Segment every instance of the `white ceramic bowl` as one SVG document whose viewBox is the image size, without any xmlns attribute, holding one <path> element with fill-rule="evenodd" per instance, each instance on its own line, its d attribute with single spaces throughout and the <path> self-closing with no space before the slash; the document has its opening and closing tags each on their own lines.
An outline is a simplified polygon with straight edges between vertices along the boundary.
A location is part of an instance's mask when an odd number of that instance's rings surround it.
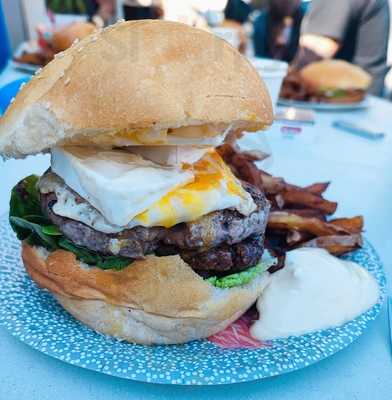
<svg viewBox="0 0 392 400">
<path fill-rule="evenodd" d="M 285 62 L 276 60 L 261 58 L 250 58 L 251 62 L 258 72 L 263 79 L 267 87 L 272 100 L 273 105 L 275 108 L 279 97 L 280 90 L 283 80 L 287 73 L 288 68 L 288 64 Z"/>
</svg>

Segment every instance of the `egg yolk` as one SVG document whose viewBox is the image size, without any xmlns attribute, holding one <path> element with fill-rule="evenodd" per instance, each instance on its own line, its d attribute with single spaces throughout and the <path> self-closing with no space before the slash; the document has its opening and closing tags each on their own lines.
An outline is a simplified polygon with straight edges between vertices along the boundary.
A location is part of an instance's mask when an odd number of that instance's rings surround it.
<svg viewBox="0 0 392 400">
<path fill-rule="evenodd" d="M 192 168 L 195 176 L 194 181 L 171 191 L 160 199 L 147 210 L 135 217 L 139 221 L 146 226 L 149 222 L 152 210 L 158 211 L 162 218 L 159 224 L 167 228 L 178 223 L 178 216 L 177 207 L 181 207 L 185 209 L 187 214 L 191 216 L 195 219 L 205 214 L 207 196 L 210 191 L 219 190 L 225 186 L 227 193 L 234 196 L 244 197 L 245 193 L 243 188 L 237 181 L 229 168 L 216 151 L 211 150 L 201 159 L 193 165 L 188 164 L 183 166 L 184 170 Z"/>
</svg>

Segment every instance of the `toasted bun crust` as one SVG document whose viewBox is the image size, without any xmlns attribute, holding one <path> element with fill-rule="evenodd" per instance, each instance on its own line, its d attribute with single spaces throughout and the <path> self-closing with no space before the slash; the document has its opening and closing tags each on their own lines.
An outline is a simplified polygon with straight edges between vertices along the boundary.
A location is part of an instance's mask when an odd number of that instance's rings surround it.
<svg viewBox="0 0 392 400">
<path fill-rule="evenodd" d="M 79 39 L 80 40 L 94 32 L 96 30 L 96 26 L 92 23 L 80 22 L 75 22 L 68 25 L 61 29 L 54 32 L 51 43 L 53 48 L 56 53 L 63 51 L 69 48 L 73 44 L 75 40 Z"/>
<path fill-rule="evenodd" d="M 345 90 L 350 89 L 358 89 L 367 90 L 371 83 L 371 76 L 365 71 L 359 67 L 342 60 L 322 60 L 324 61 L 315 62 L 308 65 L 301 70 L 300 73 L 306 83 L 310 86 L 317 90 L 332 89 L 341 89 Z"/>
<path fill-rule="evenodd" d="M 200 277 L 178 256 L 159 257 L 149 256 L 144 260 L 136 261 L 122 271 L 104 270 L 96 268 L 87 268 L 80 264 L 72 253 L 62 250 L 46 254 L 43 249 L 32 247 L 24 243 L 22 249 L 22 256 L 26 269 L 33 280 L 41 287 L 49 290 L 70 313 L 96 331 L 131 342 L 146 344 L 166 344 L 181 343 L 209 336 L 225 328 L 249 308 L 260 295 L 267 281 L 265 274 L 257 278 L 250 284 L 239 288 L 227 289 L 219 289 L 214 287 Z"/>
<path fill-rule="evenodd" d="M 56 145 L 70 143 L 88 145 L 108 145 L 114 136 L 140 130 L 152 130 L 156 132 L 164 129 L 198 125 L 221 125 L 252 131 L 262 129 L 272 123 L 272 110 L 271 101 L 265 86 L 257 72 L 243 56 L 223 40 L 205 31 L 174 22 L 145 20 L 118 23 L 99 33 L 92 34 L 56 57 L 19 92 L 14 103 L 10 106 L 0 124 L 0 153 L 5 157 L 22 157 L 44 151 Z"/>
</svg>

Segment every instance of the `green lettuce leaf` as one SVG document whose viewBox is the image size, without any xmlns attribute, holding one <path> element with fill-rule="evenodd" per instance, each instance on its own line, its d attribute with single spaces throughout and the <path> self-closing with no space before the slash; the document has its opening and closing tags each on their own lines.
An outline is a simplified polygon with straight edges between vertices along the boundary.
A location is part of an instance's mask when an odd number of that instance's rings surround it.
<svg viewBox="0 0 392 400">
<path fill-rule="evenodd" d="M 220 278 L 216 277 L 211 277 L 207 279 L 209 283 L 218 288 L 225 289 L 242 286 L 247 284 L 254 280 L 258 276 L 265 272 L 274 262 L 271 260 L 266 261 L 262 261 L 255 266 L 251 267 L 244 271 L 228 275 Z"/>
<path fill-rule="evenodd" d="M 343 89 L 323 89 L 322 91 L 324 96 L 334 99 L 333 98 L 339 99 L 338 98 L 344 97 L 347 95 L 347 91 Z"/>
<path fill-rule="evenodd" d="M 47 249 L 52 250 L 52 251 L 58 248 L 58 246 L 55 239 L 48 235 L 43 232 L 43 227 L 37 224 L 29 222 L 25 219 L 17 217 L 10 216 L 10 223 L 14 226 L 19 230 L 19 228 L 24 231 L 32 233 L 37 235 Z M 30 236 L 29 234 L 26 238 Z"/>
<path fill-rule="evenodd" d="M 37 185 L 39 177 L 32 175 L 22 180 L 13 188 L 11 193 L 9 221 L 19 240 L 24 240 L 31 245 L 42 246 L 51 251 L 61 248 L 74 253 L 78 260 L 90 265 L 94 265 L 102 269 L 111 269 L 120 270 L 125 268 L 131 264 L 133 260 L 129 258 L 118 256 L 104 256 L 77 245 L 65 238 L 61 231 L 43 214 L 40 204 L 40 199 Z"/>
<path fill-rule="evenodd" d="M 42 214 L 37 187 L 38 176 L 32 175 L 27 177 L 21 181 L 12 189 L 10 201 L 10 217 L 24 218 L 27 216 L 36 215 L 41 216 Z M 10 223 L 16 234 L 19 240 L 25 240 L 30 235 L 31 231 L 25 227 L 16 224 L 10 219 Z"/>
<path fill-rule="evenodd" d="M 132 263 L 132 260 L 128 258 L 119 256 L 102 256 L 97 253 L 91 251 L 81 246 L 76 245 L 69 240 L 62 237 L 58 242 L 60 247 L 71 252 L 75 254 L 79 260 L 87 264 L 91 265 L 95 265 L 102 269 L 111 269 L 120 270 L 128 266 Z"/>
</svg>

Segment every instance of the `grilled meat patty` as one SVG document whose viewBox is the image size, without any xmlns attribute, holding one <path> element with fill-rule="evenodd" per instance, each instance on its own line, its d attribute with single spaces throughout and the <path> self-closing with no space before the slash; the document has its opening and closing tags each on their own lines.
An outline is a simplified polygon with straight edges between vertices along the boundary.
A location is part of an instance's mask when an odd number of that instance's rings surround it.
<svg viewBox="0 0 392 400">
<path fill-rule="evenodd" d="M 117 233 L 107 234 L 94 229 L 78 221 L 55 214 L 52 209 L 57 200 L 55 193 L 41 194 L 41 204 L 44 212 L 49 218 L 63 233 L 66 237 L 76 244 L 105 255 L 119 255 L 135 259 L 142 259 L 145 255 L 154 253 L 159 255 L 178 254 L 196 270 L 222 271 L 241 270 L 253 265 L 260 259 L 263 251 L 263 239 L 268 217 L 269 204 L 263 193 L 253 186 L 243 183 L 244 187 L 251 195 L 258 208 L 247 217 L 232 209 L 227 209 L 213 212 L 191 222 L 178 224 L 171 228 L 157 227 L 148 228 L 140 226 Z"/>
<path fill-rule="evenodd" d="M 183 259 L 196 271 L 203 271 L 223 273 L 228 272 L 232 273 L 241 271 L 257 264 L 261 258 L 263 253 L 264 234 L 257 234 L 249 237 L 240 242 L 232 245 L 225 243 L 202 252 L 192 251 L 181 251 L 180 254 Z"/>
</svg>

